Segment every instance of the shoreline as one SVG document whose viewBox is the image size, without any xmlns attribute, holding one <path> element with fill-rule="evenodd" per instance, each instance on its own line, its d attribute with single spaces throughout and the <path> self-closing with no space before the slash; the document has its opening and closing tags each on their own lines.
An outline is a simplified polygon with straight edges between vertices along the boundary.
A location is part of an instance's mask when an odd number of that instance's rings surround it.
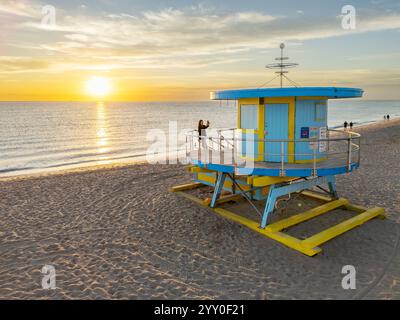
<svg viewBox="0 0 400 320">
<path fill-rule="evenodd" d="M 109 170 L 111 169 L 128 167 L 136 165 L 143 165 L 148 164 L 145 156 L 138 156 L 140 157 L 130 159 L 125 161 L 115 160 L 109 160 L 109 163 L 103 164 L 95 163 L 82 166 L 75 166 L 68 168 L 60 167 L 59 169 L 49 168 L 26 170 L 32 172 L 18 174 L 18 171 L 14 171 L 14 174 L 10 173 L 9 175 L 5 174 L 0 176 L 0 182 L 5 181 L 21 180 L 52 176 L 62 175 L 72 173 L 82 173 L 97 170 Z M 385 120 L 379 120 L 354 126 L 353 131 L 362 130 L 370 130 L 385 127 L 390 127 L 400 125 L 400 117 L 395 117 L 389 121 Z M 344 127 L 332 127 L 332 129 L 340 130 Z"/>
<path fill-rule="evenodd" d="M 362 129 L 371 127 L 372 128 L 375 126 L 381 126 L 384 124 L 395 125 L 400 124 L 400 116 L 398 117 L 394 117 L 389 120 L 373 120 L 366 122 L 358 124 L 356 122 L 355 125 L 354 124 L 353 129 L 361 128 Z M 337 126 L 335 127 L 331 127 L 331 129 L 343 129 L 343 126 Z"/>
<path fill-rule="evenodd" d="M 357 125 L 353 128 L 362 128 L 362 129 L 370 127 L 372 128 L 376 126 L 389 125 L 389 127 L 400 124 L 400 117 L 394 117 L 389 120 L 379 120 L 362 124 L 358 125 Z"/>
</svg>

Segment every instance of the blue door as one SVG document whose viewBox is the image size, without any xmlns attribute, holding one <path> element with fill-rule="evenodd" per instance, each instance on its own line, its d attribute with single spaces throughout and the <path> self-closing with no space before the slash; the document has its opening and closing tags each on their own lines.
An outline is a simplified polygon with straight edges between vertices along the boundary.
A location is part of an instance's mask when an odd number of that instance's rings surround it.
<svg viewBox="0 0 400 320">
<path fill-rule="evenodd" d="M 289 108 L 289 104 L 265 104 L 265 140 L 288 140 L 288 130 Z M 265 161 L 272 162 L 281 162 L 282 145 L 281 142 L 271 142 L 265 141 Z M 284 141 L 283 145 L 284 151 L 284 161 L 288 163 L 288 143 Z"/>
</svg>

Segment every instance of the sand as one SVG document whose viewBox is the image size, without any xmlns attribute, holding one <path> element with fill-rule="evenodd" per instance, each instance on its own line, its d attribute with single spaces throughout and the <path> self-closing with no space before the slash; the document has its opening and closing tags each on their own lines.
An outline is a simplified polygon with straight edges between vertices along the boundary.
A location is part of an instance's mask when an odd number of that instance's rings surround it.
<svg viewBox="0 0 400 320">
<path fill-rule="evenodd" d="M 362 167 L 357 172 L 337 178 L 339 196 L 348 197 L 353 203 L 385 207 L 390 217 L 386 220 L 374 220 L 323 245 L 323 252 L 312 259 L 225 219 L 170 192 L 169 187 L 188 182 L 190 178 L 181 165 L 161 165 L 153 166 L 145 164 L 86 170 L 0 180 L 0 299 L 400 299 L 400 163 L 400 120 L 392 120 L 384 123 L 356 128 L 363 135 L 362 154 Z M 341 270 L 344 265 L 354 265 L 357 272 L 357 290 L 344 290 L 341 285 L 342 277 Z M 44 265 L 53 265 L 56 269 L 56 290 L 46 290 L 41 287 L 42 277 L 41 270 Z M 321 224 L 314 222 L 292 230 L 299 237 L 311 228 L 321 228 Z M 344 218 L 337 214 L 329 218 L 333 221 Z"/>
</svg>

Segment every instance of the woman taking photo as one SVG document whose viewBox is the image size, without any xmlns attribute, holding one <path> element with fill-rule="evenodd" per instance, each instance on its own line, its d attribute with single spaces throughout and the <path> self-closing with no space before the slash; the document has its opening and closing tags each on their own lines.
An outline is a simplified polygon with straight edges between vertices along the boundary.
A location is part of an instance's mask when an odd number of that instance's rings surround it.
<svg viewBox="0 0 400 320">
<path fill-rule="evenodd" d="M 210 123 L 207 119 L 207 123 L 205 126 L 203 120 L 200 120 L 198 124 L 199 142 L 200 143 L 201 141 L 201 145 L 205 150 L 206 146 L 206 129 L 209 128 L 210 124 Z"/>
</svg>

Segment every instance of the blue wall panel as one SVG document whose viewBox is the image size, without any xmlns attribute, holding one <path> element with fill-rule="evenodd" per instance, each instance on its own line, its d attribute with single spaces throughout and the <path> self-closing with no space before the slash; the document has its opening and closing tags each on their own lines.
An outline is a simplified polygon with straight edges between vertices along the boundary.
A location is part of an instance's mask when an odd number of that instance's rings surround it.
<svg viewBox="0 0 400 320">
<path fill-rule="evenodd" d="M 265 140 L 288 140 L 288 130 L 289 108 L 289 104 L 265 104 Z M 281 162 L 281 154 L 282 146 L 280 142 L 271 142 L 265 141 L 265 160 L 269 162 Z M 287 162 L 288 160 L 288 144 L 286 141 L 284 144 L 284 161 Z"/>
<path fill-rule="evenodd" d="M 324 100 L 297 100 L 296 103 L 295 138 L 297 140 L 304 138 L 305 141 L 308 138 L 320 138 L 322 128 L 327 128 L 327 102 Z M 321 158 L 326 156 L 326 151 L 325 153 L 323 144 L 320 145 L 307 142 L 299 142 L 295 144 L 296 160 L 313 160 L 314 147 L 316 150 L 317 159 Z"/>
<path fill-rule="evenodd" d="M 243 129 L 257 129 L 258 127 L 258 105 L 250 105 L 242 104 L 241 107 L 241 111 L 240 115 L 241 115 L 240 123 L 240 127 Z"/>
</svg>

